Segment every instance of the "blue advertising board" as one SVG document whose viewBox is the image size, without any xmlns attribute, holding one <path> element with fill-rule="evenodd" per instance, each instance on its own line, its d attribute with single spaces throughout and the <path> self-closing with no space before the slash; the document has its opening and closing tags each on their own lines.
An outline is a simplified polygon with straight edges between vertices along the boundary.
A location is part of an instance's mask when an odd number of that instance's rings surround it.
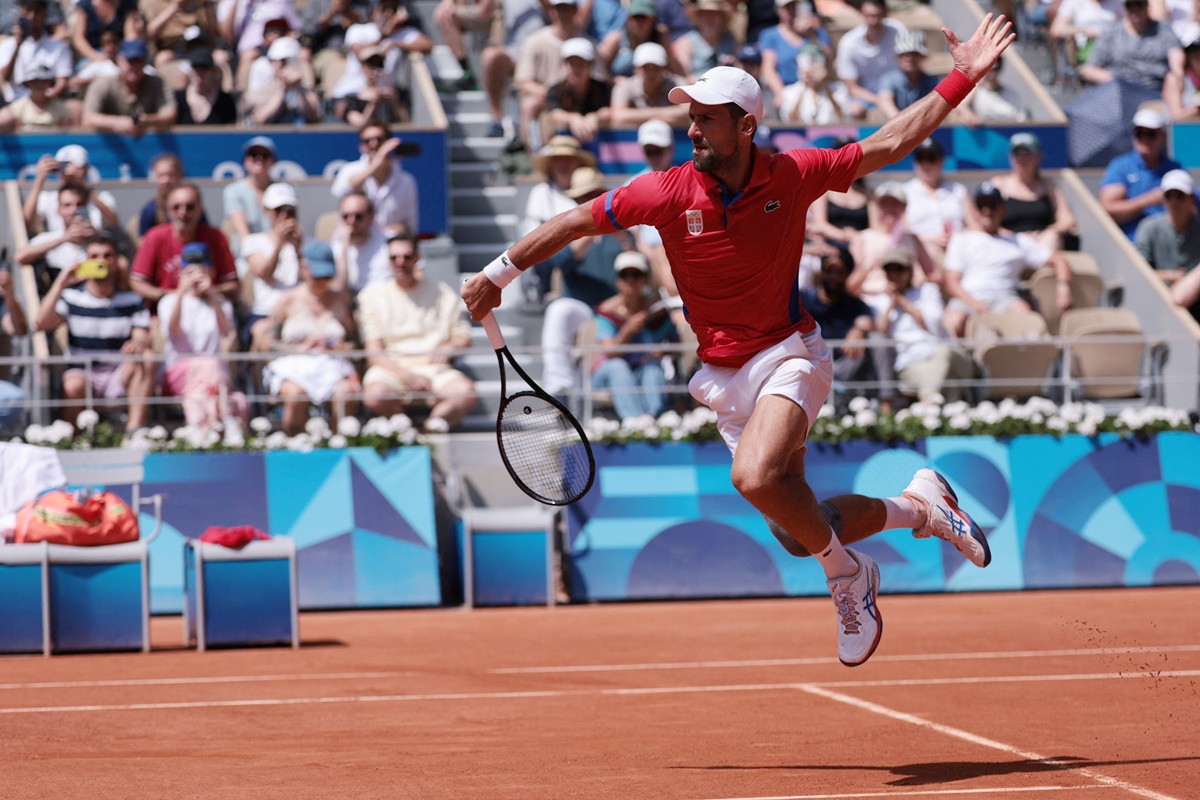
<svg viewBox="0 0 1200 800">
<path fill-rule="evenodd" d="M 359 158 L 357 131 L 348 127 L 323 126 L 311 128 L 293 127 L 260 129 L 180 127 L 170 131 L 149 133 L 137 139 L 123 135 L 79 132 L 11 135 L 0 136 L 0 180 L 32 180 L 38 158 L 69 144 L 80 144 L 88 150 L 94 180 L 138 180 L 148 178 L 151 161 L 165 151 L 180 155 L 188 178 L 231 180 L 243 177 L 242 150 L 245 141 L 256 135 L 269 135 L 276 143 L 277 161 L 272 173 L 280 180 L 297 180 L 309 177 L 331 178 L 342 164 Z M 419 187 L 421 233 L 444 233 L 448 228 L 448 142 L 445 130 L 396 129 L 397 137 L 420 152 L 403 158 L 403 168 L 414 176 Z"/>
</svg>

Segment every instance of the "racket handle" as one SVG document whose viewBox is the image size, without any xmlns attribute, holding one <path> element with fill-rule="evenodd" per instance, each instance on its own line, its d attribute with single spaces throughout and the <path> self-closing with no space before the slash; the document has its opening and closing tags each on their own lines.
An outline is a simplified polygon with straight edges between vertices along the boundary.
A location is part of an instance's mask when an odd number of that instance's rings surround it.
<svg viewBox="0 0 1200 800">
<path fill-rule="evenodd" d="M 502 332 L 500 326 L 493 313 L 491 311 L 480 321 L 487 335 L 490 342 L 495 350 L 503 349 L 506 345 L 506 341 Z"/>
</svg>

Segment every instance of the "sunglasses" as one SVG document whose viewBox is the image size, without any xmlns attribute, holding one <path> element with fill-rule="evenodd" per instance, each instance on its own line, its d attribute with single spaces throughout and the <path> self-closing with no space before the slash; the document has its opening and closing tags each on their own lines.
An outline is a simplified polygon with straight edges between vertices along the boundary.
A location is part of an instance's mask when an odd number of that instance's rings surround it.
<svg viewBox="0 0 1200 800">
<path fill-rule="evenodd" d="M 277 214 L 288 217 L 297 217 L 297 209 L 292 206 L 282 206 L 274 209 Z"/>
<path fill-rule="evenodd" d="M 341 219 L 345 221 L 360 221 L 365 219 L 369 216 L 367 212 L 343 212 L 341 215 Z"/>
<path fill-rule="evenodd" d="M 360 142 L 365 145 L 380 144 L 387 140 L 390 137 L 380 136 L 361 137 Z"/>
<path fill-rule="evenodd" d="M 898 264 L 888 264 L 883 266 L 883 271 L 886 273 L 901 273 L 911 271 L 911 267 Z"/>
<path fill-rule="evenodd" d="M 406 254 L 390 254 L 389 257 L 391 261 L 405 261 L 405 262 L 417 260 L 419 254 L 415 253 L 408 253 Z"/>
<path fill-rule="evenodd" d="M 1157 138 L 1160 132 L 1160 130 L 1148 128 L 1136 128 L 1134 131 L 1134 138 L 1146 140 Z"/>
<path fill-rule="evenodd" d="M 174 211 L 194 211 L 198 207 L 196 203 L 178 203 L 170 205 L 170 209 Z"/>
<path fill-rule="evenodd" d="M 1171 190 L 1164 194 L 1164 199 L 1168 201 L 1181 201 L 1190 196 L 1180 191 Z"/>
<path fill-rule="evenodd" d="M 940 156 L 932 153 L 922 153 L 915 155 L 915 161 L 919 163 L 932 163 L 940 160 Z"/>
<path fill-rule="evenodd" d="M 999 206 L 999 202 L 992 200 L 981 200 L 976 202 L 976 205 L 979 210 L 996 210 Z"/>
<path fill-rule="evenodd" d="M 636 269 L 627 269 L 618 273 L 617 277 L 623 279 L 628 280 L 646 278 L 649 276 L 645 273 Z"/>
<path fill-rule="evenodd" d="M 643 152 L 648 157 L 658 157 L 670 151 L 667 148 L 648 145 L 643 147 Z"/>
<path fill-rule="evenodd" d="M 268 151 L 262 150 L 251 150 L 246 154 L 246 158 L 252 160 L 269 160 L 273 158 L 273 154 Z"/>
</svg>

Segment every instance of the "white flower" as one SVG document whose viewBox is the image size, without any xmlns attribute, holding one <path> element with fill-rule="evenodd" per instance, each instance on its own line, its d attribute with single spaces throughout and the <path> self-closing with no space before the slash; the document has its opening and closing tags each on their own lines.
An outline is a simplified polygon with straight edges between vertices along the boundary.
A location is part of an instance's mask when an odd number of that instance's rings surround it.
<svg viewBox="0 0 1200 800">
<path fill-rule="evenodd" d="M 242 449 L 245 445 L 245 439 L 239 425 L 236 427 L 226 427 L 222 441 L 224 446 L 233 449 Z"/>
<path fill-rule="evenodd" d="M 943 417 L 951 418 L 968 414 L 970 407 L 965 401 L 958 401 L 948 404 L 942 407 L 941 412 Z"/>
<path fill-rule="evenodd" d="M 971 424 L 971 419 L 966 413 L 959 413 L 950 417 L 948 421 L 951 428 L 955 430 L 967 430 Z"/>
<path fill-rule="evenodd" d="M 873 410 L 868 407 L 857 412 L 854 417 L 855 424 L 864 428 L 870 427 L 876 424 L 878 420 L 877 413 Z M 851 406 L 854 404 L 852 400 Z"/>
<path fill-rule="evenodd" d="M 44 441 L 48 443 L 55 444 L 65 442 L 70 440 L 74 437 L 75 431 L 74 426 L 70 423 L 63 420 L 57 420 L 43 430 Z"/>
<path fill-rule="evenodd" d="M 660 428 L 656 425 L 651 425 L 644 429 L 643 434 L 644 437 L 649 440 L 657 440 L 660 436 Z"/>
<path fill-rule="evenodd" d="M 313 417 L 306 421 L 305 428 L 306 433 L 314 439 L 320 439 L 327 438 L 330 433 L 329 425 L 324 418 L 318 417 Z"/>
<path fill-rule="evenodd" d="M 389 434 L 401 434 L 412 429 L 413 427 L 411 419 L 407 415 L 401 414 L 396 414 L 388 419 Z"/>
<path fill-rule="evenodd" d="M 655 420 L 653 416 L 646 414 L 621 420 L 621 430 L 626 433 L 643 433 L 654 426 Z"/>
<path fill-rule="evenodd" d="M 1078 432 L 1083 435 L 1089 437 L 1096 435 L 1097 431 L 1097 424 L 1090 418 L 1085 418 L 1077 427 Z"/>
<path fill-rule="evenodd" d="M 871 403 L 869 399 L 861 396 L 856 396 L 849 401 L 848 408 L 850 411 L 856 413 L 870 409 Z"/>
<path fill-rule="evenodd" d="M 332 449 L 343 449 L 347 447 L 348 443 L 346 437 L 340 434 L 335 434 L 328 439 L 327 446 Z"/>
<path fill-rule="evenodd" d="M 352 416 L 346 416 L 339 420 L 338 425 L 338 433 L 344 437 L 357 437 L 361 432 L 361 425 L 358 419 Z"/>
<path fill-rule="evenodd" d="M 1048 420 L 1047 425 L 1051 430 L 1059 432 L 1066 432 L 1069 428 L 1069 423 L 1064 419 L 1057 416 L 1053 416 Z"/>
<path fill-rule="evenodd" d="M 98 413 L 91 409 L 84 409 L 77 414 L 76 424 L 79 428 L 90 431 L 98 424 L 100 417 Z"/>
<path fill-rule="evenodd" d="M 175 440 L 186 440 L 191 435 L 192 427 L 185 425 L 175 429 L 172 433 L 172 438 Z"/>
<path fill-rule="evenodd" d="M 149 429 L 146 435 L 150 439 L 156 441 L 161 441 L 167 439 L 167 432 L 164 426 L 158 425 Z"/>
<path fill-rule="evenodd" d="M 928 397 L 928 403 L 941 407 L 945 403 L 945 399 L 943 395 L 937 392 L 935 392 Z"/>
<path fill-rule="evenodd" d="M 231 416 L 225 418 L 223 421 L 223 430 L 227 431 L 237 431 L 238 433 L 242 433 L 243 429 L 241 420 L 236 417 Z"/>
<path fill-rule="evenodd" d="M 928 416 L 923 419 L 923 426 L 930 430 L 937 430 L 941 425 L 941 421 L 940 417 L 934 416 Z"/>
<path fill-rule="evenodd" d="M 678 413 L 674 411 L 668 411 L 659 416 L 657 423 L 660 428 L 671 430 L 679 428 L 682 424 L 682 419 Z"/>
<path fill-rule="evenodd" d="M 417 432 L 415 428 L 409 428 L 409 429 L 399 434 L 399 440 L 402 445 L 413 445 L 417 440 Z"/>
<path fill-rule="evenodd" d="M 25 435 L 25 439 L 29 444 L 36 445 L 40 444 L 44 442 L 44 429 L 41 425 L 35 424 L 31 424 L 26 428 Z"/>
<path fill-rule="evenodd" d="M 832 418 L 835 413 L 834 407 L 830 404 L 825 404 L 820 408 L 818 415 L 818 419 L 825 418 Z"/>
<path fill-rule="evenodd" d="M 266 436 L 265 445 L 266 449 L 271 450 L 277 450 L 286 447 L 288 443 L 288 438 L 287 434 L 281 431 L 277 431 Z"/>
<path fill-rule="evenodd" d="M 374 436 L 387 437 L 391 435 L 391 427 L 386 417 L 373 417 L 366 422 L 362 429 L 363 436 Z"/>
<path fill-rule="evenodd" d="M 139 436 L 135 434 L 124 445 L 124 447 L 145 452 L 150 451 L 153 447 L 153 442 L 148 438 L 144 436 Z"/>
<path fill-rule="evenodd" d="M 895 413 L 895 420 L 898 425 L 903 423 L 913 416 L 913 412 L 909 408 L 904 408 Z"/>
<path fill-rule="evenodd" d="M 272 427 L 270 420 L 265 417 L 260 416 L 250 420 L 250 428 L 256 433 L 261 435 L 269 433 L 271 431 Z"/>
<path fill-rule="evenodd" d="M 429 417 L 425 423 L 425 430 L 429 433 L 434 434 L 447 433 L 449 430 L 449 425 L 446 419 L 441 417 Z"/>
<path fill-rule="evenodd" d="M 843 428 L 850 428 L 854 426 L 855 422 L 855 417 L 851 415 L 847 414 L 841 417 L 840 423 Z"/>
<path fill-rule="evenodd" d="M 306 433 L 301 433 L 289 438 L 286 442 L 286 448 L 290 451 L 295 452 L 306 453 L 312 451 L 314 442 L 313 437 Z"/>
</svg>

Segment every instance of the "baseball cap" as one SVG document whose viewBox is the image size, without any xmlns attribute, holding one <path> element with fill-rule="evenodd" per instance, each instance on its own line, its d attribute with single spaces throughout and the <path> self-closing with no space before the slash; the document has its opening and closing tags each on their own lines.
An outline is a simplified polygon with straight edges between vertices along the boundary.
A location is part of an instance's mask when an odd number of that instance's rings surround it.
<svg viewBox="0 0 1200 800">
<path fill-rule="evenodd" d="M 145 40 L 141 39 L 124 40 L 119 47 L 119 55 L 123 57 L 127 60 L 148 60 L 148 50 Z"/>
<path fill-rule="evenodd" d="M 207 48 L 201 48 L 191 52 L 188 59 L 191 66 L 195 69 L 211 69 L 216 67 L 212 51 Z"/>
<path fill-rule="evenodd" d="M 591 166 L 580 166 L 573 171 L 569 187 L 565 193 L 570 198 L 576 200 L 594 192 L 601 191 L 607 188 L 601 173 Z"/>
<path fill-rule="evenodd" d="M 69 163 L 76 167 L 83 168 L 89 167 L 90 159 L 88 151 L 82 146 L 77 144 L 71 144 L 63 147 L 58 150 L 55 155 L 56 160 L 63 163 Z"/>
<path fill-rule="evenodd" d="M 207 265 L 211 264 L 211 258 L 210 251 L 207 245 L 201 242 L 189 242 L 183 246 L 181 253 L 181 260 L 184 265 L 197 264 Z"/>
<path fill-rule="evenodd" d="M 39 80 L 44 80 L 53 81 L 56 77 L 53 71 L 49 66 L 42 64 L 33 64 L 26 72 L 22 80 L 22 85 Z"/>
<path fill-rule="evenodd" d="M 638 128 L 637 141 L 639 146 L 655 146 L 669 149 L 674 143 L 674 133 L 669 124 L 662 120 L 648 120 Z"/>
<path fill-rule="evenodd" d="M 272 42 L 268 49 L 267 54 L 268 60 L 289 60 L 298 56 L 300 51 L 300 44 L 296 39 L 288 36 L 282 36 Z"/>
<path fill-rule="evenodd" d="M 899 55 L 910 53 L 917 53 L 921 55 L 928 55 L 928 50 L 926 44 L 926 37 L 924 32 L 919 30 L 906 30 L 897 37 L 896 43 L 894 49 L 894 54 Z"/>
<path fill-rule="evenodd" d="M 276 153 L 276 147 L 274 141 L 269 137 L 260 135 L 250 138 L 243 146 L 243 155 L 247 154 L 251 149 L 258 148 L 266 149 L 274 156 Z"/>
<path fill-rule="evenodd" d="M 1151 107 L 1138 110 L 1133 117 L 1132 123 L 1134 128 L 1161 129 L 1165 127 L 1166 123 L 1166 119 L 1162 113 L 1156 108 Z"/>
<path fill-rule="evenodd" d="M 903 186 L 899 181 L 885 181 L 875 189 L 874 196 L 876 200 L 880 200 L 884 198 L 891 198 L 907 205 L 907 196 Z"/>
<path fill-rule="evenodd" d="M 310 274 L 315 278 L 330 278 L 336 275 L 336 266 L 333 252 L 329 243 L 318 240 L 313 240 L 303 244 L 302 255 L 306 262 Z"/>
<path fill-rule="evenodd" d="M 1003 203 L 1005 199 L 999 188 L 989 181 L 984 181 L 977 189 L 974 195 L 975 202 L 978 204 L 980 200 L 991 199 Z"/>
<path fill-rule="evenodd" d="M 650 271 L 648 261 L 644 255 L 636 251 L 625 251 L 616 256 L 614 263 L 614 272 L 618 274 L 627 269 L 635 269 L 647 275 Z"/>
<path fill-rule="evenodd" d="M 271 183 L 264 192 L 262 202 L 265 209 L 276 209 L 286 206 L 296 207 L 298 203 L 298 198 L 296 190 L 292 185 L 285 183 Z"/>
<path fill-rule="evenodd" d="M 1161 181 L 1160 187 L 1164 193 L 1173 190 L 1182 192 L 1190 195 L 1195 193 L 1195 185 L 1191 176 L 1186 170 L 1180 169 L 1175 169 L 1167 172 L 1163 177 Z"/>
<path fill-rule="evenodd" d="M 285 32 L 291 31 L 291 25 L 289 21 L 286 17 L 275 17 L 267 20 L 263 25 L 264 30 L 272 28 L 280 29 Z"/>
<path fill-rule="evenodd" d="M 374 62 L 379 66 L 383 66 L 386 60 L 386 55 L 381 47 L 371 45 L 363 48 L 359 51 L 358 56 L 361 64 L 368 65 Z"/>
<path fill-rule="evenodd" d="M 694 101 L 707 105 L 721 105 L 733 102 L 760 121 L 764 115 L 763 98 L 761 88 L 755 79 L 748 73 L 736 67 L 718 66 L 707 71 L 695 84 L 672 88 L 667 98 L 673 103 L 682 104 Z"/>
<path fill-rule="evenodd" d="M 579 0 L 553 0 L 552 5 L 555 6 L 565 5 L 566 6 L 578 7 L 579 3 Z"/>
<path fill-rule="evenodd" d="M 894 264 L 909 268 L 913 267 L 914 259 L 912 251 L 906 246 L 898 245 L 890 248 L 882 254 L 880 264 L 885 267 Z"/>
<path fill-rule="evenodd" d="M 634 49 L 632 62 L 634 67 L 640 67 L 650 63 L 665 68 L 668 63 L 668 57 L 666 49 L 660 44 L 653 42 L 645 42 Z"/>
<path fill-rule="evenodd" d="M 1041 152 L 1042 149 L 1039 138 L 1032 132 L 1019 132 L 1010 136 L 1010 152 L 1014 152 L 1020 149 L 1025 149 L 1034 152 Z"/>
<path fill-rule="evenodd" d="M 629 4 L 627 14 L 630 16 L 646 16 L 657 17 L 657 11 L 655 5 L 654 0 L 632 0 Z"/>
<path fill-rule="evenodd" d="M 925 155 L 931 155 L 936 158 L 940 158 L 944 157 L 944 149 L 938 141 L 932 138 L 927 138 L 914 149 L 914 157 L 919 157 Z"/>
<path fill-rule="evenodd" d="M 734 57 L 740 62 L 749 63 L 761 64 L 762 60 L 761 50 L 756 45 L 747 43 L 738 48 Z"/>
<path fill-rule="evenodd" d="M 586 61 L 591 62 L 595 60 L 595 48 L 591 41 L 585 38 L 580 37 L 577 37 L 566 40 L 561 47 L 561 56 L 564 60 L 573 57 L 579 57 Z"/>
</svg>

